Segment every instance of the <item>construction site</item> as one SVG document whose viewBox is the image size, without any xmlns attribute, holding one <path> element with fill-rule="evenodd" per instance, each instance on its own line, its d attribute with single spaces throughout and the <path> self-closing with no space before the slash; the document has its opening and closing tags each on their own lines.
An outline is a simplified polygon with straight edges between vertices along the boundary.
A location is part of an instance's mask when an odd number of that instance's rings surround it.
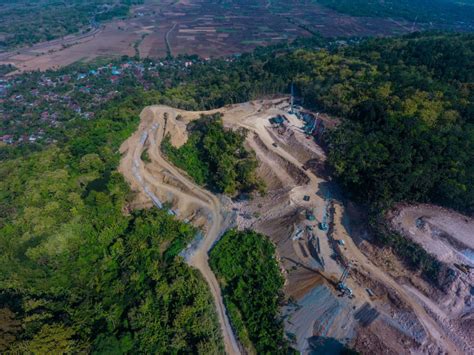
<svg viewBox="0 0 474 355">
<path fill-rule="evenodd" d="M 227 354 L 243 353 L 226 313 L 218 283 L 208 264 L 208 252 L 227 228 L 252 229 L 268 236 L 276 246 L 280 266 L 285 279 L 286 304 L 282 307 L 281 316 L 284 321 L 286 335 L 296 350 L 302 353 L 338 353 L 346 346 L 364 354 L 401 354 L 416 353 L 439 354 L 474 354 L 474 320 L 473 316 L 474 278 L 474 248 L 473 241 L 474 221 L 470 218 L 429 205 L 413 206 L 399 206 L 387 216 L 387 222 L 402 235 L 418 243 L 449 267 L 439 288 L 428 283 L 418 274 L 407 268 L 391 250 L 375 246 L 368 231 L 364 211 L 345 199 L 325 167 L 326 154 L 320 142 L 325 130 L 337 124 L 337 120 L 320 113 L 312 112 L 294 104 L 292 98 L 284 97 L 278 99 L 253 101 L 204 112 L 189 112 L 165 106 L 151 106 L 142 110 L 140 127 L 121 147 L 122 159 L 119 169 L 136 194 L 132 208 L 141 208 L 170 206 L 169 212 L 203 231 L 182 255 L 190 265 L 199 269 L 208 283 L 214 298 Z M 248 132 L 245 146 L 256 154 L 259 164 L 257 174 L 265 181 L 267 192 L 249 199 L 233 199 L 214 194 L 195 184 L 187 174 L 175 167 L 164 158 L 160 150 L 162 139 L 169 133 L 172 145 L 179 147 L 187 141 L 187 124 L 201 115 L 222 112 L 224 125 L 230 129 L 245 128 Z M 145 150 L 149 159 L 146 163 L 141 158 Z"/>
</svg>

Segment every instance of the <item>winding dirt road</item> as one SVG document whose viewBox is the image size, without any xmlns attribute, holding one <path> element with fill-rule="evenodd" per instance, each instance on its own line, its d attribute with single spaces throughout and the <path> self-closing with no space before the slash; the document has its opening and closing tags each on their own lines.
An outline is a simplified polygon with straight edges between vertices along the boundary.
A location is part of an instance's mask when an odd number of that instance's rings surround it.
<svg viewBox="0 0 474 355">
<path fill-rule="evenodd" d="M 154 106 L 145 108 L 141 115 L 141 122 L 138 129 L 121 147 L 122 158 L 119 169 L 131 185 L 133 190 L 139 192 L 144 200 L 151 201 L 160 208 L 165 201 L 172 201 L 173 207 L 180 219 L 191 220 L 191 222 L 204 221 L 200 226 L 206 231 L 206 236 L 187 258 L 188 263 L 200 271 L 209 286 L 215 302 L 227 354 L 241 354 L 240 348 L 232 329 L 223 302 L 219 284 L 208 263 L 208 252 L 228 226 L 223 215 L 225 209 L 218 197 L 192 182 L 187 175 L 166 161 L 162 156 L 160 150 L 161 143 L 166 134 L 170 134 L 174 145 L 184 144 L 186 137 L 186 123 L 198 118 L 203 113 L 210 114 L 218 111 L 224 113 L 224 124 L 228 126 L 243 127 L 257 135 L 265 147 L 257 155 L 259 159 L 265 159 L 265 151 L 276 154 L 291 165 L 307 178 L 307 182 L 293 188 L 290 195 L 290 203 L 297 203 L 302 200 L 303 195 L 312 195 L 319 190 L 322 179 L 309 170 L 305 170 L 300 167 L 306 162 L 280 146 L 274 147 L 274 139 L 268 132 L 268 115 L 284 112 L 275 108 L 271 108 L 276 101 L 241 104 L 206 112 L 189 112 L 175 109 L 165 106 Z M 347 238 L 347 258 L 356 260 L 372 277 L 397 292 L 399 296 L 412 310 L 425 330 L 431 343 L 451 354 L 461 353 L 458 348 L 445 332 L 438 322 L 430 316 L 422 305 L 390 276 L 381 270 L 364 255 L 350 238 Z M 328 275 L 339 275 L 340 270 L 338 265 L 326 268 Z M 146 164 L 141 159 L 142 153 L 146 150 L 152 163 Z M 289 125 L 298 124 L 297 118 L 290 118 Z M 271 161 L 266 162 L 271 166 Z"/>
<path fill-rule="evenodd" d="M 347 238 L 347 247 L 346 256 L 359 262 L 366 270 L 370 272 L 371 276 L 395 291 L 401 298 L 412 310 L 422 325 L 431 341 L 439 346 L 440 349 L 445 348 L 449 354 L 460 354 L 462 353 L 454 342 L 445 334 L 445 330 L 429 315 L 424 307 L 418 303 L 416 299 L 404 289 L 400 286 L 398 282 L 374 265 L 357 247 L 351 238 Z M 313 192 L 319 190 L 319 185 L 323 180 L 312 172 L 301 168 L 305 163 L 281 148 L 276 148 L 272 146 L 273 140 L 265 126 L 265 120 L 253 120 L 252 124 L 248 124 L 239 122 L 237 124 L 248 129 L 257 134 L 267 147 L 284 159 L 290 162 L 309 178 L 309 182 L 306 185 L 297 187 L 292 190 L 293 194 L 297 196 L 299 201 L 303 195 L 312 195 Z M 340 270 L 335 266 L 326 270 L 334 275 Z M 330 257 L 328 261 L 334 262 Z M 290 124 L 294 123 L 290 119 Z M 293 199 L 292 195 L 289 199 Z"/>
<path fill-rule="evenodd" d="M 164 113 L 168 115 L 168 121 L 174 120 L 179 113 L 178 111 L 164 106 L 158 106 L 151 109 L 147 107 L 142 114 L 142 122 L 138 130 L 122 145 L 121 150 L 125 154 L 121 162 L 119 170 L 128 178 L 132 178 L 135 186 L 146 193 L 157 204 L 161 203 L 160 199 L 150 191 L 151 186 L 163 192 L 171 193 L 175 196 L 200 207 L 208 212 L 208 223 L 206 236 L 200 245 L 188 259 L 188 263 L 200 271 L 209 285 L 216 304 L 217 312 L 222 331 L 226 353 L 231 354 L 240 354 L 240 350 L 225 310 L 219 285 L 215 276 L 208 265 L 208 252 L 221 234 L 224 228 L 223 224 L 222 207 L 218 198 L 209 192 L 192 182 L 177 169 L 161 157 L 160 146 L 166 132 L 165 127 L 167 123 L 164 118 Z M 147 142 L 148 146 L 148 154 L 154 165 L 166 171 L 167 175 L 180 184 L 186 187 L 186 191 L 170 184 L 164 183 L 152 175 L 144 166 L 141 156 Z"/>
</svg>

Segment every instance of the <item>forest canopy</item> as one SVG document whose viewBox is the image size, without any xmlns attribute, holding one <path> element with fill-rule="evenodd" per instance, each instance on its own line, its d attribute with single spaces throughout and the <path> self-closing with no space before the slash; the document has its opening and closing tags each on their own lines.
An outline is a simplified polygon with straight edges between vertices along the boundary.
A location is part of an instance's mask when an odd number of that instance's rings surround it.
<svg viewBox="0 0 474 355">
<path fill-rule="evenodd" d="M 244 231 L 228 230 L 210 253 L 210 265 L 217 277 L 222 289 L 225 304 L 233 326 L 240 341 L 251 353 L 264 354 L 289 354 L 289 345 L 284 336 L 282 322 L 279 318 L 279 307 L 282 300 L 282 291 L 284 280 L 280 272 L 279 266 L 275 258 L 275 248 L 267 237 L 253 231 Z"/>
<path fill-rule="evenodd" d="M 179 148 L 175 148 L 170 141 L 169 136 L 162 142 L 162 149 L 170 161 L 187 172 L 198 184 L 205 185 L 212 190 L 233 196 L 238 193 L 247 193 L 257 189 L 263 192 L 264 188 L 263 183 L 256 175 L 256 170 L 258 163 L 254 154 L 244 147 L 246 132 L 242 129 L 235 131 L 228 129 L 224 129 L 221 114 L 217 113 L 212 115 L 203 115 L 197 120 L 189 123 L 189 138 L 185 144 Z"/>
<path fill-rule="evenodd" d="M 6 344 L 0 343 L 0 351 L 41 354 L 48 353 L 92 352 L 99 353 L 223 353 L 223 346 L 212 297 L 202 276 L 183 262 L 179 253 L 198 233 L 191 225 L 180 222 L 163 210 L 152 209 L 125 213 L 131 197 L 128 186 L 116 169 L 119 157 L 116 152 L 119 145 L 137 124 L 139 107 L 146 104 L 140 95 L 134 100 L 122 101 L 99 113 L 97 119 L 81 127 L 79 135 L 60 148 L 53 146 L 25 157 L 8 160 L 0 165 L 0 312 L 6 315 L 6 329 L 11 329 Z M 120 112 L 128 114 L 121 119 Z"/>
</svg>

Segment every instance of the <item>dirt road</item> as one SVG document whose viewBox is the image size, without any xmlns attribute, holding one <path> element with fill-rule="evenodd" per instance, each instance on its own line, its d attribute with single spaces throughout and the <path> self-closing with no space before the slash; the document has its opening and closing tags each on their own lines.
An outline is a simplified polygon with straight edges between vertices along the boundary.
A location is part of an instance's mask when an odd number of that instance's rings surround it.
<svg viewBox="0 0 474 355">
<path fill-rule="evenodd" d="M 309 170 L 304 170 L 302 167 L 306 162 L 279 145 L 277 147 L 273 146 L 274 138 L 270 135 L 268 119 L 269 115 L 285 114 L 284 110 L 274 109 L 264 109 L 260 103 L 253 103 L 255 109 L 250 111 L 248 115 L 236 116 L 228 114 L 224 115 L 224 121 L 235 126 L 243 127 L 255 133 L 261 141 L 266 146 L 266 150 L 276 154 L 281 158 L 292 164 L 292 169 L 297 169 L 308 178 L 308 182 L 292 189 L 290 195 L 290 203 L 300 204 L 304 195 L 313 196 L 315 192 L 320 191 L 320 185 L 324 180 Z M 398 295 L 412 310 L 425 330 L 430 341 L 451 354 L 458 354 L 462 353 L 446 333 L 442 326 L 433 319 L 415 297 L 402 288 L 397 281 L 373 264 L 357 247 L 351 238 L 346 238 L 346 257 L 356 261 L 373 277 L 389 288 L 395 290 Z M 326 268 L 325 273 L 328 277 L 340 275 L 341 268 L 329 256 L 326 260 Z M 289 121 L 287 126 L 295 128 L 302 125 L 293 115 L 285 115 Z M 327 238 L 321 238 L 322 249 L 330 250 Z M 267 158 L 259 156 L 259 161 Z"/>
<path fill-rule="evenodd" d="M 168 114 L 168 120 L 174 120 L 179 112 L 168 107 L 160 106 L 151 109 L 146 109 L 142 114 L 142 122 L 138 130 L 122 145 L 121 150 L 125 155 L 121 162 L 119 170 L 128 178 L 132 178 L 135 186 L 139 186 L 141 190 L 153 194 L 150 190 L 151 186 L 162 192 L 168 192 L 181 199 L 181 203 L 190 203 L 208 211 L 208 221 L 206 237 L 189 259 L 188 263 L 199 270 L 209 285 L 216 304 L 217 312 L 221 326 L 226 352 L 230 354 L 241 354 L 226 313 L 218 283 L 208 264 L 208 252 L 223 230 L 223 217 L 221 213 L 223 209 L 218 198 L 191 181 L 173 166 L 163 159 L 160 152 L 160 145 L 165 133 L 165 127 L 167 123 L 164 118 L 164 114 Z M 145 148 L 146 142 L 148 146 L 148 154 L 154 165 L 160 167 L 174 180 L 186 188 L 184 189 L 162 182 L 151 174 L 145 167 L 141 155 Z M 156 196 L 155 204 L 162 203 L 160 199 Z"/>
<path fill-rule="evenodd" d="M 346 250 L 345 255 L 352 260 L 356 260 L 359 265 L 364 269 L 369 272 L 371 278 L 380 282 L 387 287 L 395 291 L 398 296 L 411 308 L 422 325 L 430 339 L 435 344 L 437 344 L 440 349 L 445 349 L 448 354 L 463 354 L 454 343 L 445 334 L 445 332 L 439 324 L 429 315 L 424 307 L 419 303 L 418 299 L 414 297 L 399 283 L 372 263 L 357 247 L 351 238 L 346 238 Z"/>
<path fill-rule="evenodd" d="M 166 32 L 165 37 L 165 42 L 167 50 L 167 54 L 170 58 L 171 57 L 173 56 L 172 49 L 169 38 L 170 33 L 174 30 L 177 25 L 176 21 L 171 28 Z"/>
<path fill-rule="evenodd" d="M 281 185 L 285 186 L 289 192 L 282 203 L 288 206 L 305 206 L 302 201 L 304 195 L 312 195 L 311 204 L 316 203 L 319 211 L 325 205 L 325 198 L 317 194 L 325 181 L 310 170 L 301 168 L 306 162 L 294 148 L 276 142 L 268 118 L 278 114 L 286 114 L 290 129 L 297 131 L 302 124 L 295 116 L 287 114 L 280 106 L 284 107 L 284 100 L 258 101 L 225 107 L 219 110 L 204 112 L 188 112 L 164 106 L 153 106 L 142 110 L 140 128 L 120 147 L 123 155 L 119 169 L 145 204 L 151 201 L 160 208 L 164 202 L 170 202 L 179 219 L 188 220 L 203 229 L 206 233 L 205 238 L 187 258 L 188 263 L 199 270 L 207 282 L 214 298 L 222 331 L 226 352 L 230 354 L 239 354 L 240 350 L 225 310 L 219 285 L 208 263 L 208 252 L 228 226 L 224 218 L 225 208 L 218 197 L 192 182 L 187 175 L 166 161 L 160 153 L 160 145 L 164 136 L 169 133 L 172 145 L 179 146 L 187 140 L 186 125 L 204 113 L 222 112 L 224 124 L 229 127 L 244 127 L 254 135 L 248 139 L 262 165 L 273 171 L 273 176 L 281 180 Z M 345 252 L 347 258 L 354 261 L 374 279 L 395 292 L 398 296 L 411 310 L 427 334 L 422 346 L 427 351 L 439 349 L 450 354 L 462 353 L 437 319 L 433 318 L 411 291 L 403 287 L 392 277 L 373 263 L 364 254 L 347 234 Z M 341 271 L 340 265 L 330 258 L 330 246 L 327 236 L 320 235 L 321 250 L 325 251 L 326 267 L 323 274 L 330 279 L 338 278 Z M 151 162 L 146 164 L 141 159 L 142 154 L 146 149 Z M 266 206 L 267 212 L 280 209 L 278 205 Z M 365 294 L 365 289 L 355 290 L 358 295 Z M 335 221 L 339 230 L 343 228 L 341 221 Z M 370 301 L 366 295 L 364 301 Z"/>
<path fill-rule="evenodd" d="M 414 312 L 432 341 L 441 348 L 445 348 L 449 354 L 461 354 L 456 345 L 446 336 L 444 331 L 440 325 L 436 323 L 423 307 L 419 304 L 417 299 L 413 297 L 402 288 L 394 279 L 378 268 L 359 250 L 351 238 L 346 238 L 347 252 L 346 257 L 357 261 L 366 270 L 370 272 L 371 276 L 377 279 L 385 285 L 395 290 L 401 298 Z M 272 150 L 286 160 L 291 162 L 303 173 L 309 178 L 308 184 L 293 189 L 292 196 L 296 195 L 295 202 L 302 200 L 303 195 L 314 195 L 314 192 L 319 190 L 320 184 L 323 180 L 317 176 L 310 170 L 303 170 L 302 166 L 305 162 L 292 155 L 281 148 L 272 147 L 273 140 L 265 126 L 267 120 L 254 120 L 252 125 L 246 124 L 240 124 L 251 130 L 257 134 L 269 149 L 274 149 Z M 325 273 L 336 274 L 341 270 L 335 265 L 331 268 L 327 268 Z M 288 115 L 291 124 L 297 125 L 298 122 L 292 122 L 292 117 Z M 327 242 L 327 238 L 322 238 L 322 245 Z M 335 262 L 330 258 L 326 258 L 327 261 Z"/>
<path fill-rule="evenodd" d="M 436 206 L 427 204 L 409 205 L 400 204 L 389 213 L 388 217 L 393 228 L 420 245 L 441 261 L 447 263 L 457 263 L 470 265 L 474 268 L 474 219 L 456 212 Z"/>
</svg>

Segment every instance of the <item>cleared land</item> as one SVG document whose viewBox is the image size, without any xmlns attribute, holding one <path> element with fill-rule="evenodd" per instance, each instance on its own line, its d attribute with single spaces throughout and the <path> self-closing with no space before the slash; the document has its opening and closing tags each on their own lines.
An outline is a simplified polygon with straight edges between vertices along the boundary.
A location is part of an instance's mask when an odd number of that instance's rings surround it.
<svg viewBox="0 0 474 355">
<path fill-rule="evenodd" d="M 222 328 L 225 347 L 229 354 L 240 353 L 239 349 L 226 315 L 218 283 L 208 264 L 208 252 L 224 228 L 224 220 L 221 211 L 219 199 L 195 184 L 161 157 L 160 145 L 167 132 L 173 136 L 172 142 L 176 145 L 182 144 L 185 137 L 184 126 L 175 120 L 179 112 L 168 107 L 159 106 L 145 109 L 141 116 L 141 123 L 137 132 L 122 145 L 121 152 L 125 154 L 121 162 L 119 169 L 131 184 L 133 189 L 142 192 L 142 197 L 151 201 L 158 207 L 162 207 L 163 202 L 174 202 L 173 206 L 181 218 L 184 215 L 186 220 L 190 218 L 196 221 L 197 225 L 205 227 L 207 231 L 206 237 L 196 250 L 188 258 L 189 264 L 200 270 L 208 283 L 216 302 L 219 319 Z M 151 170 L 147 169 L 144 162 L 140 158 L 145 147 L 147 149 L 149 156 L 153 163 Z M 197 118 L 197 114 L 191 117 Z"/>
<path fill-rule="evenodd" d="M 163 106 L 148 107 L 142 112 L 140 128 L 122 146 L 123 158 L 119 169 L 137 193 L 134 207 L 147 207 L 168 202 L 178 217 L 202 228 L 205 233 L 204 238 L 196 240 L 183 255 L 189 263 L 200 270 L 209 284 L 215 299 L 228 353 L 239 353 L 239 347 L 228 321 L 217 282 L 208 265 L 208 251 L 227 227 L 251 228 L 270 236 L 277 248 L 278 258 L 286 279 L 285 292 L 291 301 L 283 310 L 287 332 L 294 334 L 296 348 L 305 353 L 311 348 L 317 347 L 319 337 L 330 337 L 364 352 L 397 354 L 415 352 L 460 354 L 472 352 L 472 312 L 466 288 L 458 290 L 464 279 L 457 274 L 444 293 L 423 282 L 420 276 L 408 270 L 388 250 L 379 250 L 365 239 L 364 227 L 358 224 L 358 210 L 341 202 L 334 184 L 321 174 L 317 163 L 324 163 L 325 155 L 313 140 L 307 140 L 302 130 L 303 122 L 288 112 L 288 99 L 283 99 L 259 101 L 230 106 L 204 113 L 222 112 L 225 126 L 232 128 L 242 127 L 248 129 L 247 146 L 254 151 L 260 164 L 258 172 L 268 185 L 268 194 L 249 200 L 233 201 L 221 196 L 215 196 L 190 181 L 189 177 L 165 161 L 160 154 L 160 143 L 166 133 L 171 134 L 171 144 L 181 146 L 187 139 L 186 126 L 188 122 L 199 117 L 201 112 L 187 112 Z M 336 289 L 337 281 L 343 269 L 350 261 L 351 271 L 347 284 L 352 288 L 355 298 L 343 297 Z M 268 119 L 277 115 L 286 117 L 283 125 L 273 126 Z M 329 227 L 327 232 L 318 228 L 318 222 L 327 221 Z M 140 158 L 145 149 L 151 161 L 145 164 Z M 308 210 L 312 212 L 317 220 L 311 221 L 307 219 Z M 313 164 L 307 162 L 311 157 Z"/>
<path fill-rule="evenodd" d="M 167 0 L 157 2 L 149 0 L 143 5 L 133 7 L 130 18 L 110 22 L 86 34 L 68 36 L 48 42 L 40 43 L 30 48 L 22 48 L 7 52 L 0 52 L 0 64 L 14 64 L 20 71 L 43 70 L 64 66 L 80 60 L 88 61 L 98 57 L 118 57 L 123 55 L 134 56 L 136 46 L 141 57 L 161 58 L 167 55 L 169 50 L 173 55 L 184 54 L 197 54 L 203 57 L 217 57 L 251 51 L 257 46 L 274 44 L 318 32 L 325 36 L 373 36 L 405 33 L 414 29 L 404 23 L 385 19 L 354 17 L 338 13 L 311 2 L 300 2 L 289 4 L 282 1 L 254 1 L 228 2 L 201 0 L 177 1 Z"/>
<path fill-rule="evenodd" d="M 456 279 L 447 288 L 447 292 L 438 294 L 434 296 L 422 289 L 418 289 L 407 283 L 403 283 L 404 288 L 439 320 L 448 331 L 457 332 L 464 341 L 471 344 L 471 352 L 474 335 L 473 307 L 472 303 L 474 279 L 474 219 L 441 207 L 425 204 L 417 205 L 399 205 L 389 213 L 388 218 L 391 223 L 392 228 L 421 246 L 440 261 L 449 266 L 457 275 Z"/>
<path fill-rule="evenodd" d="M 421 205 L 411 206 L 400 206 L 393 211 L 391 221 L 393 227 L 420 245 L 443 262 L 468 264 L 474 268 L 474 254 L 470 251 L 474 250 L 474 220 L 453 211 L 430 205 Z"/>
</svg>

